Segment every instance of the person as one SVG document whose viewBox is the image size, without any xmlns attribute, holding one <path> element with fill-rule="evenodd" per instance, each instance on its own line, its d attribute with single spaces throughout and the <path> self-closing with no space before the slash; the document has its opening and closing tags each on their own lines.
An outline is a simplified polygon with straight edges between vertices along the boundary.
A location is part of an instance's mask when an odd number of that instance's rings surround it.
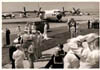
<svg viewBox="0 0 100 70">
<path fill-rule="evenodd" d="M 31 27 L 31 32 L 34 33 L 36 32 L 36 27 L 34 22 Z"/>
<path fill-rule="evenodd" d="M 58 46 L 58 50 L 55 52 L 51 58 L 51 59 L 45 67 L 46 68 L 51 68 L 49 67 L 54 68 L 64 68 L 64 63 L 63 59 L 66 54 L 66 52 L 64 52 L 63 48 L 63 44 L 59 44 Z"/>
<path fill-rule="evenodd" d="M 19 25 L 17 28 L 17 29 L 18 34 L 17 32 L 18 36 L 21 35 L 21 27 Z"/>
<path fill-rule="evenodd" d="M 43 36 L 45 40 L 51 39 L 49 37 L 48 39 L 47 30 L 47 22 L 44 22 L 44 29 Z"/>
<path fill-rule="evenodd" d="M 89 19 L 88 22 L 88 29 L 92 28 L 91 27 L 91 25 L 89 24 L 91 24 Z"/>
<path fill-rule="evenodd" d="M 66 56 L 64 58 L 64 68 L 79 68 L 80 64 L 80 59 L 81 53 L 83 49 L 83 48 L 82 44 L 84 40 L 84 36 L 80 36 L 82 35 L 78 36 L 69 40 L 68 41 L 67 45 L 63 47 L 66 47 L 64 48 L 69 50 L 66 52 L 68 52 Z M 66 50 L 65 49 L 65 51 L 66 51 Z"/>
<path fill-rule="evenodd" d="M 71 18 L 68 22 L 69 29 L 69 33 L 71 30 L 70 29 L 73 25 L 75 28 L 76 31 L 76 20 L 75 22 L 74 18 Z"/>
<path fill-rule="evenodd" d="M 21 49 L 21 44 L 17 44 L 16 46 L 17 50 L 13 53 L 13 58 L 15 61 L 15 68 L 24 68 L 23 62 L 25 57 L 24 53 Z"/>
<path fill-rule="evenodd" d="M 76 27 L 76 20 L 75 22 L 74 18 L 71 18 L 69 22 L 68 21 L 69 31 L 72 39 L 72 37 L 75 37 Z"/>
<path fill-rule="evenodd" d="M 10 45 L 10 31 L 7 27 L 6 30 L 6 45 Z"/>
<path fill-rule="evenodd" d="M 100 54 L 99 56 L 100 51 L 99 46 L 99 37 L 97 38 L 93 38 L 95 39 L 90 42 L 93 43 L 92 45 L 87 42 L 88 41 L 84 42 L 84 46 L 83 44 L 84 48 L 83 53 L 82 52 L 80 63 L 80 67 L 78 68 L 99 68 L 99 58 Z M 95 47 L 94 48 L 94 49 L 91 48 Z M 91 47 L 92 46 L 94 47 Z"/>
<path fill-rule="evenodd" d="M 30 39 L 30 35 L 29 35 L 27 30 L 24 31 L 25 34 L 22 36 L 23 42 L 22 46 L 25 53 L 25 59 L 28 59 L 28 50 L 27 52 L 28 48 L 28 46 L 32 43 L 28 40 Z"/>
<path fill-rule="evenodd" d="M 35 51 L 37 58 L 40 58 L 42 55 L 41 47 L 43 38 L 42 37 L 40 32 L 38 30 L 35 34 L 34 38 L 33 36 L 33 41 L 35 44 L 34 43 L 35 47 Z"/>
<path fill-rule="evenodd" d="M 13 45 L 11 45 L 9 49 L 9 56 L 12 66 L 12 68 L 15 68 L 15 60 L 13 58 L 13 53 L 18 49 Z"/>
<path fill-rule="evenodd" d="M 33 43 L 29 46 L 28 50 L 29 56 L 30 68 L 34 68 L 34 60 L 36 59 L 35 56 L 35 51 L 34 42 L 31 42 Z"/>
</svg>

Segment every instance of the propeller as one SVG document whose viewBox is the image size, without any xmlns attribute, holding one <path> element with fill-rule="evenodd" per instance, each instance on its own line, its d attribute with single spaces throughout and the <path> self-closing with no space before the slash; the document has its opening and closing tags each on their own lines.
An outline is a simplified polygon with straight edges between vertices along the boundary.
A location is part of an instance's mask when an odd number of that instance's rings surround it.
<svg viewBox="0 0 100 70">
<path fill-rule="evenodd" d="M 40 6 L 38 13 L 37 12 L 37 17 L 40 15 L 41 11 L 41 7 Z"/>
<path fill-rule="evenodd" d="M 77 11 L 75 8 L 73 8 L 74 12 Z"/>
<path fill-rule="evenodd" d="M 63 9 L 62 14 L 64 16 L 66 16 L 65 12 L 66 12 L 64 8 L 64 7 L 61 8 Z"/>
<path fill-rule="evenodd" d="M 24 15 L 26 18 L 26 7 L 24 7 Z"/>
</svg>

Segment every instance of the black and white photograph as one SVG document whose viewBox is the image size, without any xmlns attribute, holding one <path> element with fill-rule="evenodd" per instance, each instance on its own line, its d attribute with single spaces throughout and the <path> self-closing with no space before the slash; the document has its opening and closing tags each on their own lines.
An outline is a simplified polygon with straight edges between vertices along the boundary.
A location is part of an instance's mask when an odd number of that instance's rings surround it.
<svg viewBox="0 0 100 70">
<path fill-rule="evenodd" d="M 95 69 L 93 68 L 99 69 L 100 67 L 99 61 L 100 59 L 100 54 L 99 37 L 100 39 L 99 30 L 99 24 L 100 22 L 99 17 L 100 9 L 99 2 L 2 2 L 2 50 L 2 68 L 5 69 L 53 69 Z"/>
</svg>

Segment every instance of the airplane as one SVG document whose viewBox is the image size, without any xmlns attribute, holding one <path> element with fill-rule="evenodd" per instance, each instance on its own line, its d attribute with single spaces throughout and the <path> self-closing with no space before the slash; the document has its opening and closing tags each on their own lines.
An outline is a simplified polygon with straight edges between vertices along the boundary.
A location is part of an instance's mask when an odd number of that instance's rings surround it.
<svg viewBox="0 0 100 70">
<path fill-rule="evenodd" d="M 65 11 L 63 6 L 62 10 L 58 9 L 46 10 L 42 11 L 40 7 L 38 12 L 37 10 L 37 17 L 40 17 L 41 20 L 48 20 L 61 21 L 62 17 L 64 16 L 65 18 L 66 14 L 64 13 L 69 11 Z"/>
<path fill-rule="evenodd" d="M 8 17 L 12 19 L 13 18 L 15 18 L 15 15 L 12 13 L 3 13 L 2 16 L 2 18 L 6 19 Z"/>
<path fill-rule="evenodd" d="M 25 18 L 29 16 L 26 14 L 31 13 L 36 13 L 37 11 L 36 10 L 32 11 L 27 11 L 25 6 L 24 8 L 23 6 L 23 11 L 17 11 L 12 13 L 19 13 L 20 17 L 24 17 Z"/>
<path fill-rule="evenodd" d="M 71 14 L 75 16 L 75 15 L 79 16 L 86 15 L 90 15 L 90 13 L 85 13 L 81 12 L 80 8 L 76 9 L 74 7 L 72 11 L 69 11 Z"/>
</svg>

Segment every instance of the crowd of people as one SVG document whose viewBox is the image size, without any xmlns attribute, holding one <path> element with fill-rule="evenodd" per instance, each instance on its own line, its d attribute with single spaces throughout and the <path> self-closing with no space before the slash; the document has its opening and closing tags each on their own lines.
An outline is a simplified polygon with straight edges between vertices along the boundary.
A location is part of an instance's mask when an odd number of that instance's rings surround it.
<svg viewBox="0 0 100 70">
<path fill-rule="evenodd" d="M 45 34 L 47 37 L 46 32 L 46 31 L 45 29 L 43 35 L 40 31 L 36 30 L 36 27 L 34 23 L 27 23 L 25 27 L 24 34 L 22 34 L 20 30 L 21 30 L 20 26 L 18 26 L 19 33 L 18 34 L 18 38 L 17 38 L 12 42 L 14 43 L 11 45 L 15 46 L 13 44 L 15 44 L 17 45 L 15 45 L 16 50 L 13 50 L 13 48 L 11 46 L 9 50 L 10 57 L 12 64 L 12 68 L 23 68 L 23 62 L 21 61 L 25 60 L 29 60 L 30 64 L 30 68 L 34 68 L 34 61 L 38 59 L 42 56 L 41 51 L 41 45 L 42 41 L 45 37 Z M 46 29 L 46 27 L 43 28 Z M 14 64 L 15 62 L 15 66 Z"/>
<path fill-rule="evenodd" d="M 93 68 L 91 67 L 96 68 L 98 68 L 99 63 L 99 59 L 100 55 L 98 53 L 100 52 L 99 45 L 99 36 L 97 34 L 93 33 L 92 33 L 85 35 L 79 35 L 79 29 L 78 25 L 80 25 L 72 18 L 68 23 L 70 35 L 71 38 L 67 40 L 68 41 L 64 44 L 58 44 L 58 46 L 51 58 L 51 59 L 46 65 L 44 68 Z M 17 44 L 15 46 L 13 45 L 9 48 L 9 54 L 12 65 L 12 68 L 24 68 L 23 62 L 24 60 L 28 60 L 30 64 L 30 68 L 34 68 L 34 61 L 38 59 L 42 56 L 41 51 L 42 53 L 41 48 L 42 41 L 45 39 L 48 39 L 47 32 L 47 26 L 45 23 L 44 29 L 44 33 L 39 32 L 41 31 L 36 30 L 36 27 L 34 23 L 27 23 L 25 27 L 24 33 L 25 34 L 21 35 L 21 29 L 19 25 L 18 27 L 19 31 L 18 34 L 18 38 L 13 41 L 15 42 L 12 42 Z"/>
<path fill-rule="evenodd" d="M 98 35 L 94 33 L 91 33 L 83 36 L 81 35 L 74 38 L 72 38 L 68 40 L 67 39 L 67 44 L 66 42 L 64 46 L 63 44 L 58 45 L 58 49 L 55 49 L 55 53 L 53 55 L 51 59 L 47 64 L 45 67 L 46 68 L 75 68 L 73 69 L 78 68 L 80 69 L 83 68 L 81 69 L 86 68 L 98 68 L 100 67 L 99 64 L 100 53 L 99 55 L 100 51 L 99 46 L 99 37 Z"/>
</svg>

